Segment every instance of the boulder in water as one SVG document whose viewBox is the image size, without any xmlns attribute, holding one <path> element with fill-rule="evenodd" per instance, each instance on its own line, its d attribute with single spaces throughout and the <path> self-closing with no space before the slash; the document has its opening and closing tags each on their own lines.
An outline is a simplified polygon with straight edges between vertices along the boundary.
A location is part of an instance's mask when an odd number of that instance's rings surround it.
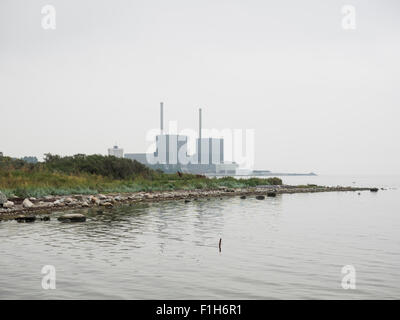
<svg viewBox="0 0 400 320">
<path fill-rule="evenodd" d="M 35 216 L 17 216 L 15 219 L 16 221 L 21 223 L 22 222 L 33 222 L 37 219 L 36 218 Z"/>
<path fill-rule="evenodd" d="M 257 195 L 256 198 L 258 200 L 264 200 L 265 198 L 265 196 L 261 195 Z"/>
<path fill-rule="evenodd" d="M 86 220 L 86 216 L 82 214 L 64 214 L 58 218 L 59 221 L 64 222 L 85 222 Z"/>
</svg>

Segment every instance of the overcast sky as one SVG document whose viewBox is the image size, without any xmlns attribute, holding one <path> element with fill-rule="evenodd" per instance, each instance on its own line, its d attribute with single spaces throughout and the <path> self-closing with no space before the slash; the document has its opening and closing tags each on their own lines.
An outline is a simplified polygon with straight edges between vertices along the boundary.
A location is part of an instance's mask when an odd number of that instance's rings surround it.
<svg viewBox="0 0 400 320">
<path fill-rule="evenodd" d="M 45 153 L 68 155 L 79 153 L 104 153 L 116 142 L 128 152 L 144 152 L 149 144 L 145 141 L 146 132 L 159 126 L 159 101 L 165 102 L 165 120 L 178 120 L 179 129 L 190 128 L 197 130 L 197 107 L 203 107 L 203 125 L 207 128 L 255 129 L 255 168 L 284 172 L 351 173 L 372 173 L 377 174 L 400 173 L 400 130 L 399 126 L 400 76 L 400 2 L 395 0 L 344 1 L 332 0 L 277 1 L 257 0 L 68 0 L 0 0 L 0 152 L 17 157 L 32 155 L 40 157 Z M 41 8 L 47 4 L 55 5 L 56 13 L 56 30 L 43 30 Z M 351 4 L 356 8 L 356 30 L 342 29 L 342 5 Z"/>
</svg>

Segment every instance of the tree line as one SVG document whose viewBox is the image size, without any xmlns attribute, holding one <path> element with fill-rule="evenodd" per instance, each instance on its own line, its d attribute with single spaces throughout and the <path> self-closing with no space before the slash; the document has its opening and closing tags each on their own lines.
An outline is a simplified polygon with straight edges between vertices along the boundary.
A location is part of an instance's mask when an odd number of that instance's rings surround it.
<svg viewBox="0 0 400 320">
<path fill-rule="evenodd" d="M 8 157 L 0 157 L 0 170 L 19 170 L 21 169 L 26 171 L 45 170 L 53 172 L 59 172 L 69 174 L 78 174 L 87 173 L 121 180 L 132 179 L 138 176 L 146 178 L 150 178 L 155 175 L 155 171 L 138 162 L 123 158 L 119 158 L 112 156 L 78 154 L 73 156 L 67 156 L 63 157 L 58 155 L 53 155 L 49 153 L 44 155 L 44 162 L 32 163 L 28 162 L 22 159 L 15 159 Z"/>
</svg>

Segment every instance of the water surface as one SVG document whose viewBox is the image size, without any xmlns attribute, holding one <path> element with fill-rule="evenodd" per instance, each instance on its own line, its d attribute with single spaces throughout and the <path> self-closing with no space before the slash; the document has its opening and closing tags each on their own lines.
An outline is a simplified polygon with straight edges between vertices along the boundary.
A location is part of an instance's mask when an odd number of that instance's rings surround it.
<svg viewBox="0 0 400 320">
<path fill-rule="evenodd" d="M 195 201 L 185 205 L 181 200 L 121 207 L 98 214 L 96 210 L 86 210 L 88 217 L 87 223 L 59 223 L 53 214 L 51 222 L 19 223 L 12 221 L 0 221 L 0 299 L 54 299 L 58 298 L 81 299 L 261 299 L 321 299 L 400 298 L 400 195 L 398 177 L 289 177 L 283 179 L 289 183 L 313 183 L 329 185 L 374 185 L 391 189 L 377 192 L 344 192 L 282 195 L 262 201 L 251 198 L 244 200 L 237 197 Z M 56 290 L 44 290 L 41 285 L 42 277 L 41 270 L 44 265 L 53 265 L 56 269 Z M 341 270 L 344 265 L 353 265 L 356 269 L 356 290 L 344 290 L 341 285 L 342 277 Z M 218 251 L 218 241 L 222 237 L 222 252 Z"/>
</svg>

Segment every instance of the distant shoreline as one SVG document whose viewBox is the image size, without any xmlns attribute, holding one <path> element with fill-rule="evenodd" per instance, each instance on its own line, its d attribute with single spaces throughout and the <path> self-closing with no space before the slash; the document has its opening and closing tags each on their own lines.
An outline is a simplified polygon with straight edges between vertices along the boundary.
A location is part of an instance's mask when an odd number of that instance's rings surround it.
<svg viewBox="0 0 400 320">
<path fill-rule="evenodd" d="M 30 198 L 28 199 L 32 206 L 24 208 L 23 203 L 26 199 L 19 198 L 11 199 L 16 203 L 11 209 L 0 208 L 0 219 L 9 219 L 18 216 L 26 216 L 38 214 L 48 214 L 68 210 L 72 210 L 90 208 L 101 208 L 108 209 L 119 205 L 149 202 L 157 202 L 169 200 L 182 200 L 186 202 L 196 201 L 200 199 L 218 198 L 238 196 L 245 197 L 258 197 L 262 200 L 266 197 L 275 197 L 281 194 L 302 193 L 331 192 L 379 191 L 377 188 L 345 187 L 329 187 L 312 185 L 302 186 L 276 185 L 267 185 L 258 187 L 242 188 L 223 188 L 208 190 L 202 189 L 143 192 L 125 193 L 118 193 L 90 195 L 48 196 L 41 198 Z"/>
<path fill-rule="evenodd" d="M 218 177 L 229 176 L 236 177 L 234 176 L 241 177 L 268 177 L 295 176 L 318 176 L 317 174 L 313 173 L 278 173 L 270 172 L 272 173 L 258 174 L 230 174 L 232 175 L 226 174 L 206 174 L 206 176 L 211 177 Z"/>
</svg>

